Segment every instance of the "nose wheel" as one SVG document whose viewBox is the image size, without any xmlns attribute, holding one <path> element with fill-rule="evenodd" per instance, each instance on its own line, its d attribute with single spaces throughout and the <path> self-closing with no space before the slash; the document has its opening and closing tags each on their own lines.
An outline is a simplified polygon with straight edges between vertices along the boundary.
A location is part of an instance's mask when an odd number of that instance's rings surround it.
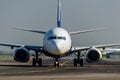
<svg viewBox="0 0 120 80">
<path fill-rule="evenodd" d="M 59 63 L 58 58 L 55 58 L 54 67 L 59 67 Z"/>
</svg>

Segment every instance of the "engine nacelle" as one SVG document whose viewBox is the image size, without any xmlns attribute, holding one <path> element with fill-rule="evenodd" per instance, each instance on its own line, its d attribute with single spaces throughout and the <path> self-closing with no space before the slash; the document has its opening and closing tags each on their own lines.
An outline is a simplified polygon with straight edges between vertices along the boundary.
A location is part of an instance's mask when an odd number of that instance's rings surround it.
<svg viewBox="0 0 120 80">
<path fill-rule="evenodd" d="M 101 60 L 102 59 L 102 55 L 101 51 L 95 48 L 92 48 L 88 50 L 86 56 L 86 60 L 91 63 L 92 62 L 96 62 Z"/>
<path fill-rule="evenodd" d="M 21 48 L 17 48 L 14 53 L 14 60 L 20 62 L 27 62 L 29 60 L 30 56 L 29 52 L 26 48 L 20 47 Z"/>
</svg>

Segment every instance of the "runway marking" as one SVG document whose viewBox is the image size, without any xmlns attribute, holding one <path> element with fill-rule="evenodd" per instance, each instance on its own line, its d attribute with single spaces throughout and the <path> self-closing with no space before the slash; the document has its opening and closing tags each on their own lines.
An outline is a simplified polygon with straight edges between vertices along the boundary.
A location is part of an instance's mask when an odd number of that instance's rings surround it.
<svg viewBox="0 0 120 80">
<path fill-rule="evenodd" d="M 31 70 L 23 72 L 24 71 L 20 72 L 16 72 L 15 70 L 12 70 L 12 73 L 6 73 L 4 72 L 0 73 L 0 74 L 4 75 L 7 74 L 5 75 L 14 74 L 20 74 L 31 73 L 44 72 L 48 72 L 57 70 L 58 69 L 54 67 L 54 68 L 47 69 L 45 70 L 46 69 L 42 70 Z"/>
<path fill-rule="evenodd" d="M 53 67 L 55 68 L 51 68 L 49 69 L 43 70 L 31 71 L 26 71 L 29 72 L 33 73 L 36 72 L 48 72 L 57 70 L 57 68 Z"/>
<path fill-rule="evenodd" d="M 54 67 L 49 69 L 43 70 L 31 71 L 27 71 L 30 72 L 47 72 L 54 71 L 58 69 L 57 67 Z M 74 59 L 70 59 L 60 64 L 61 67 L 64 66 L 64 65 Z"/>
<path fill-rule="evenodd" d="M 61 68 L 62 67 L 69 62 L 73 60 L 74 59 L 70 59 L 60 64 Z"/>
<path fill-rule="evenodd" d="M 4 73 L 6 72 L 0 73 L 1 74 L 15 74 L 28 73 L 32 73 L 43 72 L 47 72 L 54 71 L 58 69 L 57 67 L 54 67 L 52 68 L 39 70 L 31 70 L 23 72 L 17 72 L 13 70 L 12 69 L 12 73 Z M 61 68 L 63 66 L 72 60 L 74 59 L 70 59 L 60 64 Z"/>
</svg>

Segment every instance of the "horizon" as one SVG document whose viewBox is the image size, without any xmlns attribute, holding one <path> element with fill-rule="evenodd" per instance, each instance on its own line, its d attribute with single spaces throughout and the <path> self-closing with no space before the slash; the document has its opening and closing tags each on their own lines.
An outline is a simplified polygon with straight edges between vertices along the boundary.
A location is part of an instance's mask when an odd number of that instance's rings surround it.
<svg viewBox="0 0 120 80">
<path fill-rule="evenodd" d="M 74 31 L 90 29 L 97 28 L 106 28 L 107 26 L 107 29 L 100 31 L 93 32 L 87 33 L 80 35 L 79 34 L 77 35 L 72 36 L 73 46 L 88 46 L 104 44 L 119 43 L 120 43 L 120 39 L 119 35 L 120 27 L 119 29 L 120 23 L 120 9 L 119 11 L 120 4 L 119 6 L 120 1 L 118 0 L 99 0 L 101 1 L 95 0 L 75 0 L 77 1 L 69 0 L 61 0 L 62 4 L 61 8 L 62 14 L 61 12 L 62 22 L 62 27 L 69 31 Z M 43 37 L 44 35 L 39 34 L 35 34 L 27 32 L 14 30 L 11 28 L 22 28 L 47 31 L 48 30 L 55 27 L 57 22 L 57 0 L 31 0 L 9 0 L 11 1 L 5 0 L 0 0 L 0 38 L 0 43 L 12 43 L 19 44 L 38 45 L 43 45 Z M 0 47 L 1 49 L 4 47 Z"/>
</svg>

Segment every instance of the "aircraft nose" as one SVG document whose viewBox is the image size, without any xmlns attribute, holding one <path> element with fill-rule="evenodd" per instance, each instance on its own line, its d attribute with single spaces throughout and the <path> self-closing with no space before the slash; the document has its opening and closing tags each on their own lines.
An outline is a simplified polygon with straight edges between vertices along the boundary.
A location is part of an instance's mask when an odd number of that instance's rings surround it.
<svg viewBox="0 0 120 80">
<path fill-rule="evenodd" d="M 61 54 L 61 44 L 59 42 L 55 41 L 52 42 L 54 52 L 59 54 L 60 52 Z"/>
</svg>

